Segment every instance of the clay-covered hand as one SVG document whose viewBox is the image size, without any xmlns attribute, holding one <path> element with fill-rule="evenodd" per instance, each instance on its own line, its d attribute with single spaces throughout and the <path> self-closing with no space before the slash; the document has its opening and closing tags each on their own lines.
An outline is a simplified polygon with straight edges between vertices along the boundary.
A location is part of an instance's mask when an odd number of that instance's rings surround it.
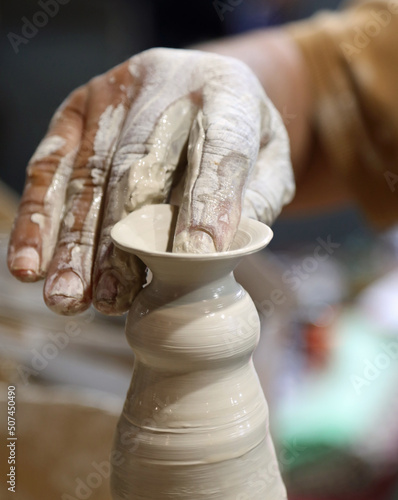
<svg viewBox="0 0 398 500">
<path fill-rule="evenodd" d="M 10 240 L 9 269 L 21 281 L 35 281 L 46 276 L 43 296 L 48 306 L 59 313 L 72 314 L 85 310 L 92 301 L 98 310 L 112 315 L 125 312 L 144 281 L 144 268 L 137 259 L 116 249 L 110 241 L 110 230 L 115 223 L 130 212 L 146 204 L 165 202 L 176 184 L 181 204 L 174 245 L 176 251 L 203 252 L 227 250 L 232 240 L 242 213 L 271 223 L 286 202 L 290 201 L 294 190 L 287 135 L 280 117 L 251 70 L 238 60 L 198 51 L 152 49 L 136 56 L 74 91 L 64 102 L 53 117 L 48 132 L 28 165 L 26 185 Z"/>
</svg>

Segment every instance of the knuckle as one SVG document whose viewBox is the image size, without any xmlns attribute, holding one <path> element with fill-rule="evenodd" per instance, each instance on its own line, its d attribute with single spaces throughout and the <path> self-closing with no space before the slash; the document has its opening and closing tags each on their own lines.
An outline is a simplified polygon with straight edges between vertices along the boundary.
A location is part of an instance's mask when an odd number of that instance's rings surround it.
<svg viewBox="0 0 398 500">
<path fill-rule="evenodd" d="M 99 85 L 101 85 L 104 80 L 105 76 L 105 74 L 101 74 L 93 77 L 89 80 L 87 84 L 86 84 L 90 91 L 94 89 Z"/>
<path fill-rule="evenodd" d="M 73 102 L 79 100 L 80 100 L 85 97 L 87 90 L 87 84 L 85 84 L 78 87 L 71 92 L 66 99 L 66 101 Z"/>
</svg>

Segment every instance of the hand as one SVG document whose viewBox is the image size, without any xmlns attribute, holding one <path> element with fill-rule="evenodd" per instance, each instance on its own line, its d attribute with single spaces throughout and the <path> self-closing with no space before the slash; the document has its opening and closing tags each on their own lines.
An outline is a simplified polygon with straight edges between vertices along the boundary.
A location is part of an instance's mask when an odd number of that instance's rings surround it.
<svg viewBox="0 0 398 500">
<path fill-rule="evenodd" d="M 174 250 L 189 252 L 221 251 L 228 249 L 237 228 L 241 213 L 271 223 L 293 194 L 294 184 L 289 155 L 288 139 L 281 118 L 265 94 L 258 80 L 247 66 L 235 59 L 196 51 L 153 49 L 135 56 L 73 92 L 55 113 L 47 133 L 28 165 L 26 185 L 10 240 L 9 267 L 14 276 L 23 281 L 35 281 L 46 276 L 44 298 L 50 308 L 64 315 L 84 311 L 92 301 L 99 311 L 109 314 L 120 314 L 126 311 L 144 282 L 144 268 L 138 259 L 115 248 L 110 239 L 110 230 L 116 222 L 132 211 L 146 204 L 165 202 L 176 185 L 183 186 Z"/>
</svg>

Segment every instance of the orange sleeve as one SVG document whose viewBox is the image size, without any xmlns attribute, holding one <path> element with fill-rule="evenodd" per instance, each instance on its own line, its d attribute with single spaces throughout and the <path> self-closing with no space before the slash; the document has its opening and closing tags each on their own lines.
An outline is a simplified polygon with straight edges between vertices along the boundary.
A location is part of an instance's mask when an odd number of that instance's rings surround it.
<svg viewBox="0 0 398 500">
<path fill-rule="evenodd" d="M 356 4 L 341 12 L 323 12 L 306 21 L 290 25 L 288 29 L 301 49 L 306 60 L 315 98 L 314 129 L 318 136 L 323 150 L 330 158 L 333 168 L 337 169 L 370 221 L 379 228 L 385 228 L 398 222 L 398 0 L 384 1 L 367 1 Z"/>
</svg>

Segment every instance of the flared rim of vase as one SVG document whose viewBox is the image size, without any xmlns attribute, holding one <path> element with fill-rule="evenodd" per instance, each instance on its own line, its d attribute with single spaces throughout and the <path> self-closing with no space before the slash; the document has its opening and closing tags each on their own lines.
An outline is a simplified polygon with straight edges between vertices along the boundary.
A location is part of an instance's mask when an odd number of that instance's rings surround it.
<svg viewBox="0 0 398 500">
<path fill-rule="evenodd" d="M 178 207 L 166 204 L 146 205 L 131 213 L 116 224 L 111 231 L 111 237 L 115 245 L 120 249 L 139 256 L 143 255 L 171 259 L 203 261 L 208 260 L 215 260 L 246 256 L 256 252 L 266 247 L 274 236 L 270 227 L 254 219 L 242 217 L 236 234 L 230 250 L 210 253 L 192 253 L 172 252 L 167 248 L 172 240 L 172 222 L 178 211 Z M 156 243 L 166 249 L 160 250 L 154 248 Z M 166 227 L 166 231 L 160 231 Z M 149 224 L 152 219 L 153 223 Z"/>
</svg>

